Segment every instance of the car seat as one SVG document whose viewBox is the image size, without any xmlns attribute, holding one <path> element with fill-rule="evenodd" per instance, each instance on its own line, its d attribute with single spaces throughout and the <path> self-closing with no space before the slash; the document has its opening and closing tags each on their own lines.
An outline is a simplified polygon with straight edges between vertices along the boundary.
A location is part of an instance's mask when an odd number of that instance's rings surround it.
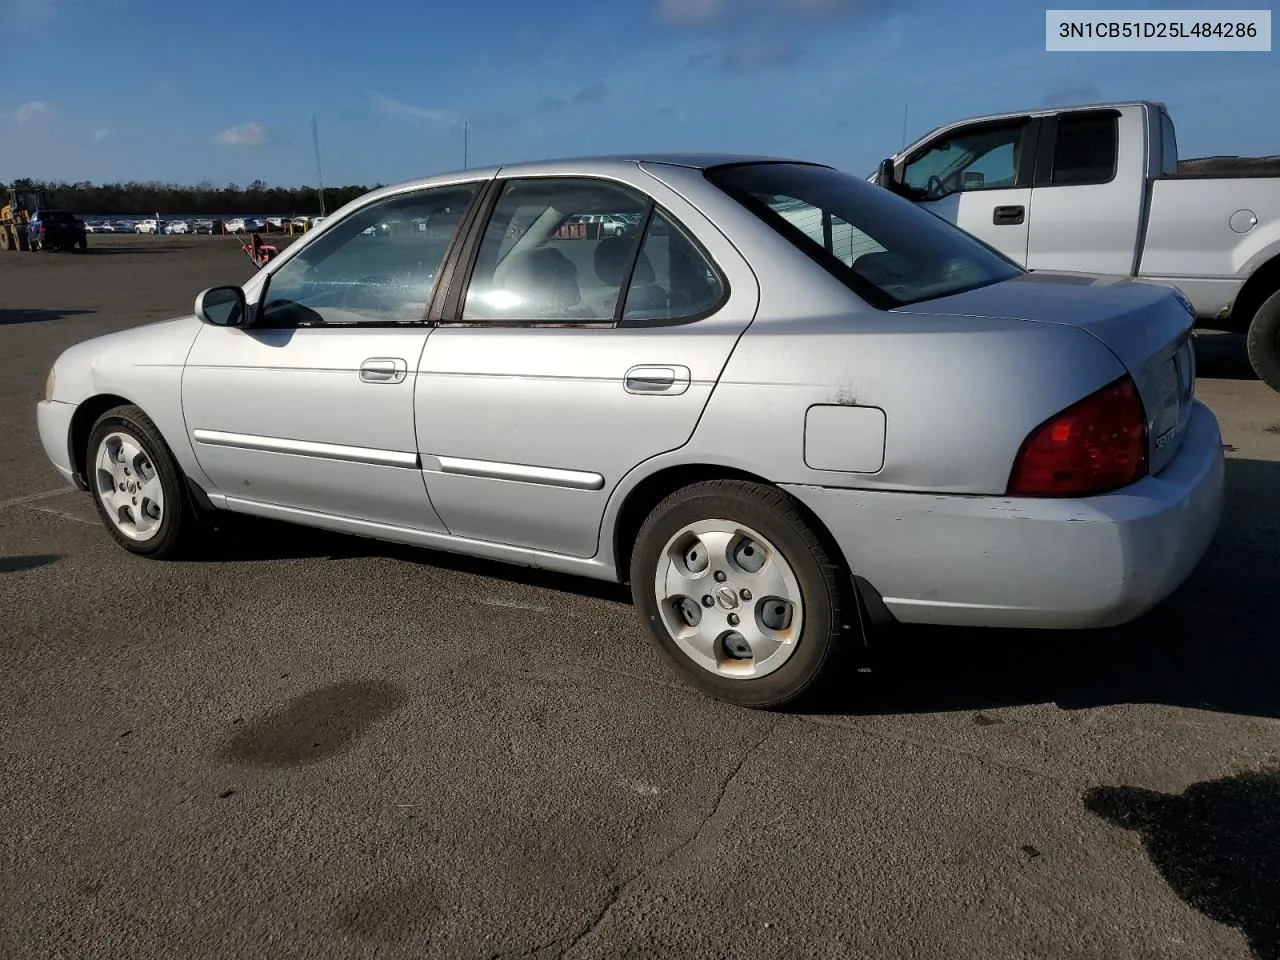
<svg viewBox="0 0 1280 960">
<path fill-rule="evenodd" d="M 503 287 L 521 299 L 520 305 L 514 308 L 512 315 L 534 319 L 567 319 L 573 315 L 569 312 L 580 303 L 581 297 L 575 265 L 558 250 L 550 247 L 539 247 L 514 254 L 506 266 Z"/>
</svg>

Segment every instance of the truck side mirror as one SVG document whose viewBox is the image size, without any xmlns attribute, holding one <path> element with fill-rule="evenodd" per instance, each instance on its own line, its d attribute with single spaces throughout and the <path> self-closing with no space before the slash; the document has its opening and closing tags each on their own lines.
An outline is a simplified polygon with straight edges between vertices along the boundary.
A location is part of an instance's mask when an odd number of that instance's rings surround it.
<svg viewBox="0 0 1280 960">
<path fill-rule="evenodd" d="M 899 185 L 896 176 L 894 163 L 892 159 L 885 159 L 880 162 L 877 177 L 877 184 L 894 192 L 898 192 Z"/>
</svg>

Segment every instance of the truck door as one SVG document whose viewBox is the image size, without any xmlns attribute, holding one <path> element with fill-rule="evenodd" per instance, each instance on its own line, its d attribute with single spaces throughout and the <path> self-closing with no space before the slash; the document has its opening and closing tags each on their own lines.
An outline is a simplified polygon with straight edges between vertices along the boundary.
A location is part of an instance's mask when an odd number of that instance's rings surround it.
<svg viewBox="0 0 1280 960">
<path fill-rule="evenodd" d="M 1026 266 L 1028 251 L 1028 227 L 1031 216 L 1032 184 L 1037 124 L 1028 117 L 1017 117 L 960 126 L 944 131 L 908 155 L 901 175 L 904 183 L 916 191 L 917 203 L 1005 254 L 1020 265 Z"/>
<path fill-rule="evenodd" d="M 1123 118 L 1120 110 L 1073 111 L 1042 121 L 1033 191 L 1035 217 L 1029 228 L 1027 266 L 1032 269 L 1126 275 L 1134 273 L 1143 209 L 1146 159 L 1141 108 L 1125 108 L 1133 113 Z M 1120 136 L 1122 122 L 1127 135 Z"/>
</svg>

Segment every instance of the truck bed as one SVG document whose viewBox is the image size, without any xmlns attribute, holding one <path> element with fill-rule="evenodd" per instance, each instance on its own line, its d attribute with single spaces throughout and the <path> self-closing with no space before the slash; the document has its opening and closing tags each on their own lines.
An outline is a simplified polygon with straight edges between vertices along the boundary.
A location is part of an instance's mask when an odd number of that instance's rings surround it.
<svg viewBox="0 0 1280 960">
<path fill-rule="evenodd" d="M 1217 178 L 1176 176 L 1155 179 L 1151 186 L 1150 209 L 1139 269 L 1139 275 L 1176 281 L 1195 306 L 1198 316 L 1209 319 L 1227 307 L 1250 274 L 1268 257 L 1267 247 L 1280 239 L 1280 177 Z M 1249 228 L 1250 212 L 1257 224 Z"/>
</svg>

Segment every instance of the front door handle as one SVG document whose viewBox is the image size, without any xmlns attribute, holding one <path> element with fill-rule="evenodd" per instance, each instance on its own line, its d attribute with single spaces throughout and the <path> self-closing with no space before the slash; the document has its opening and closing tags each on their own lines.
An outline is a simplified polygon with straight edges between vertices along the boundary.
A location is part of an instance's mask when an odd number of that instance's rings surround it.
<svg viewBox="0 0 1280 960">
<path fill-rule="evenodd" d="M 678 395 L 683 393 L 689 388 L 691 381 L 691 373 L 687 367 L 676 365 L 643 365 L 633 367 L 626 372 L 624 379 L 624 388 L 628 393 L 639 394 Z"/>
<path fill-rule="evenodd" d="M 993 213 L 993 225 L 1021 225 L 1025 219 L 1025 205 L 1010 205 L 1008 206 L 995 206 Z"/>
<path fill-rule="evenodd" d="M 407 362 L 399 358 L 371 358 L 366 360 L 361 364 L 359 372 L 361 381 L 368 383 L 399 383 L 405 380 L 407 373 Z"/>
</svg>

